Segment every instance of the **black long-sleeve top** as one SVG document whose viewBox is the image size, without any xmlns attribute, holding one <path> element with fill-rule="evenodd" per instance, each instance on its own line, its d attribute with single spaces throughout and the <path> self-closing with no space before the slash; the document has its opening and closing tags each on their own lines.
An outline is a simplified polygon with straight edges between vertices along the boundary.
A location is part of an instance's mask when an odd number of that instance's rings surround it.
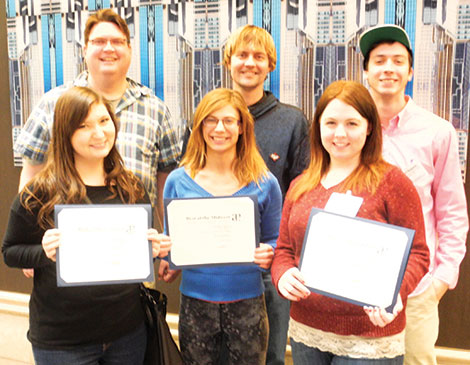
<svg viewBox="0 0 470 365">
<path fill-rule="evenodd" d="M 7 230 L 3 241 L 2 252 L 7 266 L 22 268 L 34 268 L 34 284 L 29 305 L 30 313 L 29 317 L 30 323 L 28 338 L 34 346 L 51 349 L 69 349 L 79 345 L 107 343 L 121 337 L 137 328 L 143 321 L 144 316 L 140 300 L 139 284 L 124 284 L 66 287 L 57 287 L 56 263 L 47 258 L 41 244 L 44 231 L 37 223 L 37 213 L 31 214 L 21 204 L 19 195 L 12 204 Z M 112 193 L 105 187 L 87 187 L 87 195 L 92 204 L 122 204 L 121 200 L 117 197 L 110 200 L 106 200 Z M 147 197 L 139 203 L 149 203 Z M 82 268 L 86 271 L 86 265 Z"/>
</svg>

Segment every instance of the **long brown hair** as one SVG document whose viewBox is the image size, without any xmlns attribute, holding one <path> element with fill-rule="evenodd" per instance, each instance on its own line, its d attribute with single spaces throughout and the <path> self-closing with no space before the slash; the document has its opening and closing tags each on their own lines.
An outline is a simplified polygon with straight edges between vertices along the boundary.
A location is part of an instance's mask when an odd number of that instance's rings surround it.
<svg viewBox="0 0 470 365">
<path fill-rule="evenodd" d="M 189 139 L 187 149 L 181 164 L 188 167 L 193 178 L 206 165 L 207 157 L 207 149 L 203 134 L 203 123 L 204 119 L 214 112 L 228 105 L 232 106 L 240 115 L 240 133 L 236 146 L 236 155 L 233 165 L 233 170 L 236 177 L 240 183 L 246 185 L 252 182 L 258 183 L 267 173 L 267 167 L 257 148 L 254 131 L 254 121 L 243 98 L 240 93 L 234 90 L 230 89 L 219 88 L 207 93 L 201 101 L 195 112 L 192 132 Z"/>
<path fill-rule="evenodd" d="M 54 227 L 52 212 L 56 204 L 66 204 L 89 203 L 86 193 L 86 188 L 75 166 L 74 153 L 71 143 L 72 136 L 86 118 L 93 105 L 104 104 L 114 124 L 117 137 L 118 123 L 111 106 L 105 99 L 87 87 L 74 87 L 65 92 L 58 100 L 55 107 L 51 141 L 48 152 L 45 166 L 25 187 L 21 193 L 21 202 L 28 211 L 38 210 L 38 224 L 45 229 Z M 143 197 L 145 193 L 140 180 L 132 173 L 124 169 L 123 161 L 114 144 L 108 155 L 104 158 L 105 185 L 112 193 L 109 199 L 119 196 L 123 202 L 132 204 Z"/>
<path fill-rule="evenodd" d="M 312 125 L 310 129 L 310 163 L 291 192 L 291 199 L 296 200 L 305 193 L 313 189 L 320 183 L 322 178 L 328 171 L 330 163 L 330 156 L 321 142 L 320 119 L 327 105 L 334 99 L 338 99 L 355 108 L 363 118 L 367 119 L 369 132 L 361 153 L 359 166 L 346 178 L 342 187 L 344 191 L 351 190 L 356 193 L 365 190 L 374 192 L 378 185 L 387 165 L 382 157 L 382 132 L 378 113 L 374 102 L 367 89 L 359 82 L 342 80 L 334 82 L 327 87 L 317 104 Z"/>
</svg>

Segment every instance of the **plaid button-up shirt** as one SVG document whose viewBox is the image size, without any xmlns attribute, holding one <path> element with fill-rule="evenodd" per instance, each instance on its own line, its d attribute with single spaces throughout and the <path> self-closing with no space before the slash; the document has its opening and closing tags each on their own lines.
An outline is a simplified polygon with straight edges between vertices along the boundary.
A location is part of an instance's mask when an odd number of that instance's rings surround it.
<svg viewBox="0 0 470 365">
<path fill-rule="evenodd" d="M 168 109 L 162 101 L 154 95 L 150 89 L 127 78 L 128 86 L 116 108 L 115 113 L 119 120 L 119 131 L 117 137 L 117 146 L 127 168 L 135 173 L 142 181 L 155 208 L 157 197 L 157 171 L 168 171 L 177 166 L 181 148 L 181 126 L 172 119 Z M 87 72 L 82 72 L 74 81 L 51 90 L 42 97 L 40 102 L 33 110 L 15 144 L 14 150 L 32 163 L 43 163 L 51 139 L 54 110 L 56 102 L 61 95 L 68 89 L 74 86 L 88 86 Z"/>
</svg>

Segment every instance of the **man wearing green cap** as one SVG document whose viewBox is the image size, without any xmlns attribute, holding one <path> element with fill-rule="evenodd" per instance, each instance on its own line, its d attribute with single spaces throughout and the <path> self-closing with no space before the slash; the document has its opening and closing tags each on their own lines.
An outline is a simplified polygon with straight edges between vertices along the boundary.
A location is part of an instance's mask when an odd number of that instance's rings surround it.
<svg viewBox="0 0 470 365">
<path fill-rule="evenodd" d="M 458 152 L 458 140 L 453 126 L 448 122 L 415 104 L 411 98 L 405 94 L 405 87 L 412 78 L 413 72 L 412 68 L 413 56 L 411 43 L 406 32 L 400 27 L 393 25 L 386 25 L 369 29 L 361 37 L 359 42 L 364 61 L 364 74 L 370 87 L 370 92 L 376 104 L 383 129 L 383 154 L 387 161 L 400 167 L 413 182 L 420 196 L 426 228 L 426 240 L 430 251 L 431 263 L 428 272 L 408 299 L 406 310 L 407 325 L 405 331 L 405 364 L 436 364 L 434 348 L 438 335 L 439 324 L 438 311 L 438 303 L 447 290 L 456 287 L 460 264 L 464 256 L 468 222 L 465 194 L 461 177 Z"/>
</svg>

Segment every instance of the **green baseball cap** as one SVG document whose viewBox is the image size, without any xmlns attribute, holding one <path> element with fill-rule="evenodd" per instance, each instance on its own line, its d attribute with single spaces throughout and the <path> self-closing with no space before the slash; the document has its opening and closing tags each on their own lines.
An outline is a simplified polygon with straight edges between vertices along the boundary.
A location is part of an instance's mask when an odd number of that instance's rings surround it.
<svg viewBox="0 0 470 365">
<path fill-rule="evenodd" d="M 374 45 L 382 41 L 395 41 L 400 43 L 406 47 L 410 52 L 412 51 L 411 47 L 411 43 L 407 34 L 405 30 L 399 26 L 390 24 L 386 25 L 382 25 L 371 28 L 364 32 L 359 40 L 359 44 L 361 52 L 364 58 L 368 55 L 373 45 Z"/>
</svg>

